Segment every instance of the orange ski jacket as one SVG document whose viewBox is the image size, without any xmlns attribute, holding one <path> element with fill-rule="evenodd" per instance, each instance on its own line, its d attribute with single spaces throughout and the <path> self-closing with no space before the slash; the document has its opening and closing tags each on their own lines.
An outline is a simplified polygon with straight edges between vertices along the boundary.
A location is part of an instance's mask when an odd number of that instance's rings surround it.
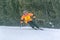
<svg viewBox="0 0 60 40">
<path fill-rule="evenodd" d="M 21 21 L 22 19 L 25 23 L 29 23 L 27 22 L 32 21 L 32 18 L 30 18 L 34 15 L 31 13 L 26 13 L 25 15 L 23 14 L 21 18 Z"/>
</svg>

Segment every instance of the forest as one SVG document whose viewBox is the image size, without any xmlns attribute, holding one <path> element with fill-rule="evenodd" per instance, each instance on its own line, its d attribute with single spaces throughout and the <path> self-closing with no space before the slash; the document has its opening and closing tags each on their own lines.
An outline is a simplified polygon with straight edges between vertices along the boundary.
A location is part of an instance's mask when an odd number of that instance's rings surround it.
<svg viewBox="0 0 60 40">
<path fill-rule="evenodd" d="M 35 21 L 37 24 L 38 25 L 40 26 L 38 27 L 50 27 L 52 26 L 48 23 L 51 22 L 52 25 L 53 23 L 55 29 L 56 28 L 60 28 L 60 0 L 0 0 L 0 25 L 3 26 L 21 26 L 20 21 L 20 19 L 23 13 L 23 10 L 29 10 L 27 11 L 34 13 L 32 14 L 36 15 L 36 17 Z M 27 24 L 22 24 L 23 26 Z"/>
</svg>

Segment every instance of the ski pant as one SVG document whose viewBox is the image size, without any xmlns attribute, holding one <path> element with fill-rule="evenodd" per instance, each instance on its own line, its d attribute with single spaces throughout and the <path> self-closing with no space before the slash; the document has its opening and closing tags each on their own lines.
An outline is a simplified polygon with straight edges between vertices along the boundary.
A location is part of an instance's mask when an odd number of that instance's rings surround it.
<svg viewBox="0 0 60 40">
<path fill-rule="evenodd" d="M 31 21 L 27 23 L 33 28 L 36 27 L 36 28 L 40 28 L 39 27 L 34 21 Z"/>
</svg>

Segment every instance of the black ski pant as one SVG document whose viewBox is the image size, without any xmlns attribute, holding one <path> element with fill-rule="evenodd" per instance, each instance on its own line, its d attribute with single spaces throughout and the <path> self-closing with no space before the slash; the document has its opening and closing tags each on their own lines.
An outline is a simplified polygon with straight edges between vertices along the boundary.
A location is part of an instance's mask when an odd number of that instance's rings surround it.
<svg viewBox="0 0 60 40">
<path fill-rule="evenodd" d="M 33 28 L 36 27 L 36 28 L 40 28 L 39 27 L 34 21 L 31 21 L 27 23 Z"/>
</svg>

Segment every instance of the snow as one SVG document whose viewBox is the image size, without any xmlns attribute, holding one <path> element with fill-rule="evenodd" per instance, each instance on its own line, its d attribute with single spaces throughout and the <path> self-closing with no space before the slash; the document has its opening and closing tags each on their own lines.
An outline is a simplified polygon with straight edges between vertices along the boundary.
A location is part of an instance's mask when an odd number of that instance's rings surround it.
<svg viewBox="0 0 60 40">
<path fill-rule="evenodd" d="M 0 40 L 60 40 L 60 29 L 54 29 L 44 28 L 43 27 L 44 31 L 39 30 L 35 30 L 30 27 L 19 27 L 15 26 L 17 27 L 14 27 L 10 26 L 12 27 L 8 26 L 0 26 Z"/>
</svg>

